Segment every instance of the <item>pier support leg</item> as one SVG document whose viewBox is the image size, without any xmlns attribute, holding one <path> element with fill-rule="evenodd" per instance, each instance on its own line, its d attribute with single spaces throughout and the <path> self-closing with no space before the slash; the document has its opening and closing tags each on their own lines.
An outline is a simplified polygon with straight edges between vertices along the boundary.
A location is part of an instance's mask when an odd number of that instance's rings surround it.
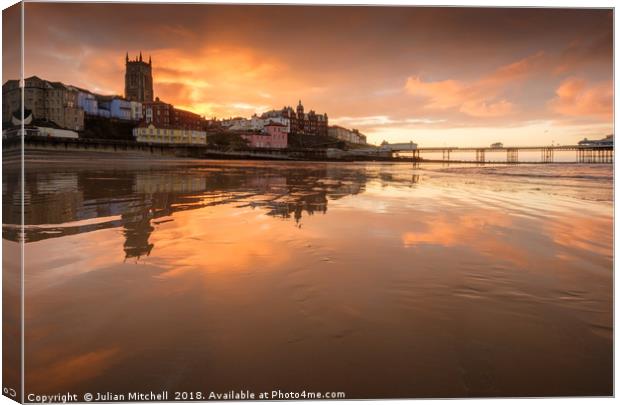
<svg viewBox="0 0 620 405">
<path fill-rule="evenodd" d="M 551 148 L 543 148 L 541 151 L 541 162 L 544 163 L 551 163 L 553 162 L 554 154 L 554 150 Z"/>
<path fill-rule="evenodd" d="M 485 162 L 485 150 L 483 149 L 477 149 L 476 152 L 476 162 L 483 163 Z"/>
<path fill-rule="evenodd" d="M 518 163 L 518 149 L 507 149 L 507 162 L 510 163 Z"/>
</svg>

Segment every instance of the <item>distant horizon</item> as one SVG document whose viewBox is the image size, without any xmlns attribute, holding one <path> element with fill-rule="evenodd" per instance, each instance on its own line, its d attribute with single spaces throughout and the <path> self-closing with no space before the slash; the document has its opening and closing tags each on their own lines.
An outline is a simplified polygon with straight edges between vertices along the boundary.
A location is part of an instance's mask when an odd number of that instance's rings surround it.
<svg viewBox="0 0 620 405">
<path fill-rule="evenodd" d="M 423 146 L 484 146 L 496 142 L 517 146 L 528 144 L 573 144 L 584 138 L 597 139 L 613 133 L 613 14 L 611 9 L 538 9 L 407 7 L 208 5 L 174 4 L 25 3 L 25 75 L 83 88 L 96 93 L 124 96 L 124 56 L 152 56 L 154 95 L 163 101 L 211 118 L 246 117 L 297 103 L 300 98 L 306 109 L 328 114 L 329 124 L 355 128 L 368 136 L 368 143 L 413 141 Z M 13 72 L 8 70 L 3 78 L 3 84 Z"/>
</svg>

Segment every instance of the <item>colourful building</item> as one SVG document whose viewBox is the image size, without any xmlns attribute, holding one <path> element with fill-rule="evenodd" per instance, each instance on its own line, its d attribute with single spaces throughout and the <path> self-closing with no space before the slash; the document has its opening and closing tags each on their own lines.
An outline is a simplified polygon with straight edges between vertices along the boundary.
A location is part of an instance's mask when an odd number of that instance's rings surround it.
<svg viewBox="0 0 620 405">
<path fill-rule="evenodd" d="M 171 126 L 178 128 L 190 129 L 199 131 L 205 129 L 206 123 L 205 118 L 195 113 L 177 108 L 172 108 L 172 119 Z"/>
<path fill-rule="evenodd" d="M 163 127 L 158 127 L 151 123 L 143 123 L 133 130 L 133 135 L 137 142 L 161 144 L 181 144 L 206 145 L 206 132 L 197 130 Z"/>
<path fill-rule="evenodd" d="M 247 133 L 241 134 L 242 138 L 248 141 L 248 146 L 254 148 L 271 148 L 278 149 L 287 148 L 288 144 L 288 134 L 286 126 L 276 122 L 271 122 L 264 126 L 264 132 L 258 132 L 252 131 Z"/>
<path fill-rule="evenodd" d="M 157 127 L 162 128 L 171 126 L 174 120 L 174 107 L 170 104 L 163 102 L 157 97 L 154 102 L 143 102 L 143 116 L 146 123 L 153 123 Z"/>
<path fill-rule="evenodd" d="M 71 86 L 71 87 L 75 88 L 78 92 L 77 101 L 78 107 L 82 108 L 85 114 L 95 116 L 98 114 L 98 104 L 96 98 L 94 94 L 86 90 Z"/>
</svg>

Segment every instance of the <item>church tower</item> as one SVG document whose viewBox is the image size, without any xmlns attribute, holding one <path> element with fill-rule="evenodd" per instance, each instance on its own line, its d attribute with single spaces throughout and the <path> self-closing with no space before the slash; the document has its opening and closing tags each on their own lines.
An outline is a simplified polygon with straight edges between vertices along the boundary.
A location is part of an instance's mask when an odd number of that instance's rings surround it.
<svg viewBox="0 0 620 405">
<path fill-rule="evenodd" d="M 150 55 L 148 63 L 143 60 L 141 51 L 139 55 L 134 61 L 129 59 L 128 52 L 126 56 L 125 89 L 125 98 L 131 101 L 148 102 L 153 102 L 153 96 L 152 65 Z"/>
<path fill-rule="evenodd" d="M 304 119 L 304 108 L 301 102 L 301 100 L 300 99 L 297 108 L 297 118 L 300 119 Z"/>
</svg>

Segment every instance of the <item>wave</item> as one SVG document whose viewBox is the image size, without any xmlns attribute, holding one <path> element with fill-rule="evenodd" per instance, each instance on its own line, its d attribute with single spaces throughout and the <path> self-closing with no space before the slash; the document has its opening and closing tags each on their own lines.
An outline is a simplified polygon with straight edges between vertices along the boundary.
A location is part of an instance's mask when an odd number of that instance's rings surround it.
<svg viewBox="0 0 620 405">
<path fill-rule="evenodd" d="M 470 175 L 474 174 L 511 177 L 547 179 L 568 180 L 609 181 L 613 181 L 613 169 L 586 168 L 580 169 L 580 172 L 575 172 L 575 168 L 557 167 L 542 168 L 538 167 L 532 167 L 531 169 L 506 167 L 498 168 L 466 168 L 468 167 L 438 169 L 437 171 L 446 173 L 457 174 L 465 174 Z"/>
</svg>

